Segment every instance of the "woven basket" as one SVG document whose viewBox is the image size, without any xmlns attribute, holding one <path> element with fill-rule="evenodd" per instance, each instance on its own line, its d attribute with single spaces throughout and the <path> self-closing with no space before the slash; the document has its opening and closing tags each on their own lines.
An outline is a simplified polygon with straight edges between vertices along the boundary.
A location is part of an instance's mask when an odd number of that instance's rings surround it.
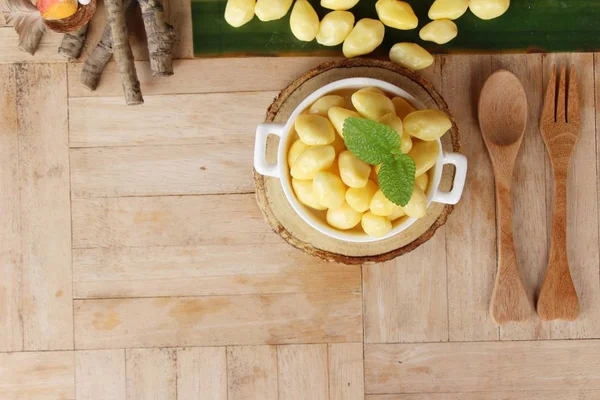
<svg viewBox="0 0 600 400">
<path fill-rule="evenodd" d="M 58 20 L 45 20 L 45 25 L 51 30 L 60 33 L 67 33 L 76 31 L 85 26 L 92 18 L 96 12 L 97 4 L 97 0 L 91 0 L 90 4 L 84 5 L 80 4 L 75 14 L 67 18 Z"/>
</svg>

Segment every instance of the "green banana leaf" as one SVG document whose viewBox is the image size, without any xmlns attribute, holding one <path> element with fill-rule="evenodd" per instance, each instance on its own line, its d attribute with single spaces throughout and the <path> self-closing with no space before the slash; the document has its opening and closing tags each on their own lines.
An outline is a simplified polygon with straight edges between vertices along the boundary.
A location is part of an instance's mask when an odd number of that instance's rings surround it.
<svg viewBox="0 0 600 400">
<path fill-rule="evenodd" d="M 480 20 L 469 11 L 456 21 L 459 33 L 457 38 L 444 45 L 421 41 L 418 36 L 418 30 L 429 21 L 426 13 L 434 0 L 409 1 L 420 20 L 419 28 L 409 31 L 401 31 L 387 27 L 384 42 L 376 52 L 374 56 L 384 56 L 394 43 L 407 41 L 417 42 L 433 53 L 506 52 L 551 52 L 574 51 L 600 51 L 600 0 L 513 0 L 509 9 L 502 17 L 487 21 Z M 325 47 L 313 42 L 299 42 L 292 34 L 289 27 L 289 15 L 277 21 L 263 22 L 256 18 L 240 28 L 232 28 L 223 18 L 226 0 L 192 0 L 192 12 L 195 55 L 199 57 L 277 55 L 341 55 L 341 46 Z M 375 0 L 361 0 L 352 10 L 357 20 L 366 17 L 377 18 L 375 10 Z M 321 8 L 317 0 L 310 0 L 321 18 L 329 11 Z"/>
</svg>

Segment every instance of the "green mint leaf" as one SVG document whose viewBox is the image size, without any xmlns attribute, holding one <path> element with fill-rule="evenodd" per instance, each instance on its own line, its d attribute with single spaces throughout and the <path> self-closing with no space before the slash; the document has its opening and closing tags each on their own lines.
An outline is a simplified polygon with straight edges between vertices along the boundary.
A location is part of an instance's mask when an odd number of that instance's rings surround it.
<svg viewBox="0 0 600 400">
<path fill-rule="evenodd" d="M 400 149 L 400 148 L 396 149 L 391 152 L 392 155 L 397 156 L 401 155 L 403 154 L 401 150 Z"/>
<path fill-rule="evenodd" d="M 378 174 L 378 180 L 380 188 L 386 198 L 395 204 L 401 206 L 405 206 L 409 201 L 411 197 L 415 183 L 415 175 L 416 169 L 415 164 L 412 158 L 405 154 L 401 154 L 388 159 L 384 161 Z"/>
<path fill-rule="evenodd" d="M 347 147 L 355 156 L 365 162 L 373 165 L 382 163 L 383 161 L 391 158 L 391 153 L 400 147 L 400 141 L 399 136 L 394 129 L 381 123 L 361 118 L 349 117 L 344 120 L 343 131 L 344 140 Z"/>
</svg>

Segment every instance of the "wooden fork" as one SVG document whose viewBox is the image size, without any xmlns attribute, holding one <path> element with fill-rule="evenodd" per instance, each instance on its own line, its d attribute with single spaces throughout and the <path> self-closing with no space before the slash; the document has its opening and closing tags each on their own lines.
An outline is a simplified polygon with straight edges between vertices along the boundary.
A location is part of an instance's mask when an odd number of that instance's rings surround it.
<svg viewBox="0 0 600 400">
<path fill-rule="evenodd" d="M 579 102 L 575 69 L 571 66 L 569 76 L 569 83 L 566 87 L 566 69 L 564 65 L 560 71 L 560 78 L 557 89 L 556 80 L 556 67 L 553 67 L 547 88 L 540 124 L 540 130 L 544 139 L 551 163 L 554 177 L 554 189 L 552 215 L 552 226 L 550 255 L 548 267 L 537 304 L 537 310 L 541 320 L 575 320 L 579 313 L 579 305 L 577 295 L 569 269 L 567 253 L 567 234 L 566 230 L 567 214 L 567 193 L 566 186 L 569 165 L 581 127 Z"/>
</svg>

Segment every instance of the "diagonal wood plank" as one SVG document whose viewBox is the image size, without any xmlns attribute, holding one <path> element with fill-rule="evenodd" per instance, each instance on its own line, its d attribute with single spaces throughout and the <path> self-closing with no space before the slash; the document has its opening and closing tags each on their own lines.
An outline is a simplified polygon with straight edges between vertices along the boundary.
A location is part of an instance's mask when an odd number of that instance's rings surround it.
<svg viewBox="0 0 600 400">
<path fill-rule="evenodd" d="M 488 311 L 496 268 L 496 243 L 493 178 L 491 166 L 480 132 L 476 115 L 476 106 L 482 85 L 491 72 L 491 59 L 488 55 L 445 56 L 442 71 L 442 92 L 455 118 L 460 132 L 462 145 L 461 152 L 466 155 L 469 161 L 469 169 L 466 186 L 460 202 L 446 224 L 446 240 L 448 275 L 448 291 L 449 337 L 451 341 L 496 340 L 499 335 L 498 329 L 489 316 Z"/>
<path fill-rule="evenodd" d="M 338 343 L 338 344 L 328 344 L 328 356 L 329 400 L 360 400 L 364 399 L 364 382 L 363 359 L 363 343 Z"/>
<path fill-rule="evenodd" d="M 279 399 L 294 400 L 303 400 L 307 399 L 316 400 L 329 400 L 327 353 L 327 345 L 323 344 L 314 344 L 312 345 L 296 345 L 278 346 L 278 353 L 279 387 Z"/>
<path fill-rule="evenodd" d="M 365 345 L 365 378 L 366 392 L 370 394 L 404 393 L 487 392 L 579 389 L 600 390 L 600 365 L 597 361 L 600 356 L 600 341 L 593 340 L 583 341 L 535 341 L 462 343 Z"/>
<path fill-rule="evenodd" d="M 66 66 L 62 64 L 21 64 L 16 67 L 17 99 L 19 130 L 20 189 L 23 274 L 23 316 L 24 348 L 30 350 L 73 349 L 71 237 L 68 144 Z"/>
<path fill-rule="evenodd" d="M 74 355 L 72 351 L 50 351 L 42 352 L 0 353 L 0 400 L 75 400 L 75 387 L 74 378 L 75 374 Z"/>
<path fill-rule="evenodd" d="M 284 293 L 301 293 L 335 291 L 361 291 L 361 266 L 348 266 L 320 261 L 292 248 L 286 243 L 273 244 L 208 245 L 177 247 L 119 248 L 73 249 L 74 298 L 106 298 L 170 296 L 222 295 Z"/>
<path fill-rule="evenodd" d="M 363 275 L 365 322 L 365 342 L 370 343 L 436 341 L 446 341 L 448 336 L 447 297 L 445 231 L 443 227 L 434 237 L 414 251 L 403 256 L 399 259 L 384 263 L 364 266 Z"/>
<path fill-rule="evenodd" d="M 308 70 L 322 63 L 336 59 L 329 57 L 246 57 L 242 58 L 210 58 L 174 61 L 174 75 L 165 79 L 153 78 L 147 61 L 136 61 L 136 68 L 145 96 L 164 94 L 220 93 L 229 92 L 279 91 Z M 122 88 L 116 64 L 112 62 L 107 65 L 103 74 L 102 79 L 96 91 L 90 92 L 79 84 L 80 75 L 83 67 L 83 63 L 72 63 L 68 64 L 69 84 L 69 97 L 122 97 Z M 242 111 L 237 108 L 236 112 Z"/>
<path fill-rule="evenodd" d="M 498 392 L 443 393 L 437 394 L 428 393 L 424 394 L 401 394 L 379 395 L 371 395 L 366 397 L 366 400 L 462 400 L 466 399 L 473 400 L 546 400 L 550 399 L 555 400 L 594 400 L 600 397 L 600 391 L 596 390 L 567 390 L 563 391 L 537 391 L 533 392 L 529 391 L 519 392 L 514 391 Z"/>
<path fill-rule="evenodd" d="M 22 302 L 22 266 L 20 217 L 21 211 L 19 189 L 19 148 L 18 143 L 15 65 L 0 65 L 0 128 L 0 195 L 0 212 L 2 216 L 2 222 L 0 226 L 0 279 L 0 351 L 23 351 Z"/>
<path fill-rule="evenodd" d="M 152 348 L 148 349 L 127 349 L 126 354 L 127 400 L 151 400 L 155 399 L 168 400 L 176 400 L 177 396 L 177 390 L 176 386 L 177 378 L 176 349 L 167 349 Z"/>
<path fill-rule="evenodd" d="M 226 349 L 223 347 L 208 347 L 206 348 L 186 348 L 177 350 L 177 396 L 178 400 L 194 400 L 198 399 L 227 400 L 227 368 Z"/>
<path fill-rule="evenodd" d="M 577 70 L 579 84 L 581 117 L 582 127 L 570 166 L 567 187 L 567 251 L 570 269 L 580 302 L 580 315 L 576 323 L 562 322 L 554 322 L 551 332 L 551 338 L 600 338 L 600 272 L 599 237 L 597 179 L 592 172 L 597 164 L 596 143 L 596 111 L 594 87 L 594 63 L 592 54 L 549 54 L 544 57 L 544 83 L 546 84 L 553 64 L 573 64 Z M 546 201 L 548 208 L 547 214 L 549 219 L 547 225 L 551 226 L 552 188 L 552 172 L 549 164 L 546 169 L 547 173 L 547 192 Z"/>
<path fill-rule="evenodd" d="M 129 247 L 220 245 L 254 244 L 259 245 L 281 243 L 281 239 L 276 235 L 264 221 L 253 195 L 228 195 L 226 196 L 186 196 L 111 198 L 88 200 L 74 200 L 72 204 L 73 226 L 73 248 L 90 248 L 120 246 Z"/>
<path fill-rule="evenodd" d="M 546 163 L 547 159 L 545 146 L 539 131 L 539 121 L 542 104 L 542 56 L 533 54 L 527 55 L 492 55 L 492 70 L 506 69 L 514 73 L 520 80 L 527 94 L 528 106 L 528 117 L 526 129 L 520 151 L 516 161 L 513 182 L 514 224 L 515 250 L 525 288 L 528 292 L 530 301 L 534 304 L 540 289 L 548 259 L 548 228 L 546 224 L 546 206 L 544 200 L 546 193 Z M 509 324 L 501 327 L 501 339 L 519 340 L 550 338 L 551 324 L 540 322 L 535 313 L 527 324 Z"/>
<path fill-rule="evenodd" d="M 361 293 L 343 292 L 324 293 L 269 295 L 129 299 L 115 300 L 91 300 L 75 301 L 75 342 L 78 349 L 126 347 L 207 346 L 230 344 L 257 344 L 345 342 L 362 340 Z"/>
<path fill-rule="evenodd" d="M 78 98 L 69 100 L 70 122 L 70 145 L 74 147 L 153 145 L 229 145 L 230 163 L 247 153 L 248 145 L 253 142 L 256 125 L 264 120 L 265 111 L 275 96 L 277 92 L 222 93 L 185 95 L 145 96 L 144 108 L 123 107 L 122 98 Z"/>
<path fill-rule="evenodd" d="M 121 349 L 78 351 L 75 354 L 75 361 L 76 365 L 75 369 L 76 395 L 77 400 L 126 400 L 126 369 L 125 350 Z"/>
<path fill-rule="evenodd" d="M 250 400 L 254 399 L 269 400 L 278 400 L 278 379 L 277 350 L 276 346 L 232 346 L 227 348 L 228 397 L 228 400 Z"/>
</svg>

